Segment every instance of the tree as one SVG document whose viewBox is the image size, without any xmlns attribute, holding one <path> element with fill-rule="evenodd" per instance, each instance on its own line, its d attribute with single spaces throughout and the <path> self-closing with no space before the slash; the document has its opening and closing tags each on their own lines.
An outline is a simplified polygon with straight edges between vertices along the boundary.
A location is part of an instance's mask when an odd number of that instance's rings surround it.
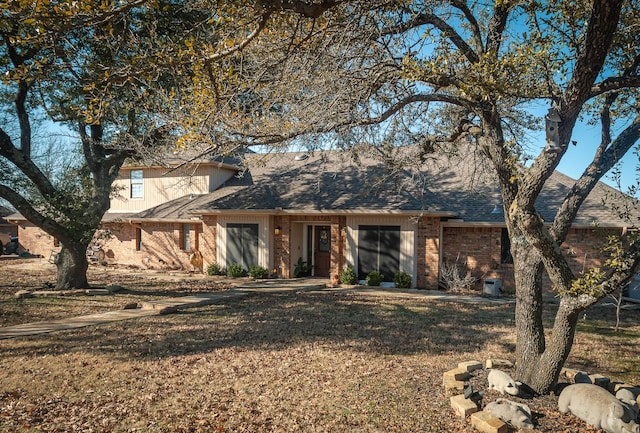
<svg viewBox="0 0 640 433">
<path fill-rule="evenodd" d="M 180 80 L 193 76 L 196 60 L 210 69 L 216 61 L 242 49 L 263 31 L 270 16 L 277 12 L 287 11 L 314 16 L 338 2 L 260 1 L 253 3 L 238 1 L 195 0 L 187 2 L 167 0 L 132 0 L 120 2 L 87 1 L 37 2 L 1 1 L 0 46 L 0 101 L 4 114 L 0 128 L 0 196 L 8 201 L 30 221 L 58 240 L 62 246 L 58 260 L 57 289 L 88 286 L 86 249 L 109 206 L 112 184 L 125 160 L 131 157 L 142 157 L 160 145 L 173 145 L 180 131 L 162 117 L 160 107 L 169 106 L 179 110 Z M 47 143 L 34 143 L 33 118 L 40 115 L 75 132 L 79 163 L 51 172 L 44 170 L 34 156 L 34 148 Z"/>
<path fill-rule="evenodd" d="M 200 128 L 209 127 L 207 134 L 232 145 L 274 145 L 308 142 L 352 148 L 367 141 L 382 147 L 411 144 L 420 147 L 423 158 L 436 151 L 476 152 L 489 162 L 502 190 L 505 220 L 511 241 L 517 296 L 516 317 L 518 378 L 542 394 L 553 388 L 570 351 L 580 313 L 628 281 L 638 262 L 640 242 L 633 235 L 618 240 L 606 268 L 575 275 L 559 249 L 582 203 L 601 178 L 637 143 L 640 133 L 638 106 L 640 47 L 636 39 L 640 7 L 636 1 L 604 0 L 570 2 L 502 1 L 491 4 L 454 0 L 438 3 L 426 0 L 401 2 L 349 1 L 313 20 L 300 18 L 280 21 L 279 36 L 266 39 L 241 53 L 225 71 L 240 83 L 227 97 L 215 87 L 216 79 L 192 86 L 192 94 L 235 107 L 238 89 L 251 97 L 250 109 L 190 112 L 190 119 Z M 536 198 L 568 149 L 576 122 L 582 117 L 601 124 L 602 136 L 599 143 L 572 143 L 588 151 L 594 147 L 593 160 L 565 198 L 553 221 L 543 222 L 536 211 Z M 542 277 L 545 271 L 561 300 L 549 338 L 542 321 Z M 543 100 L 548 105 L 547 146 L 540 152 L 526 142 L 527 131 L 543 125 L 528 109 Z"/>
</svg>

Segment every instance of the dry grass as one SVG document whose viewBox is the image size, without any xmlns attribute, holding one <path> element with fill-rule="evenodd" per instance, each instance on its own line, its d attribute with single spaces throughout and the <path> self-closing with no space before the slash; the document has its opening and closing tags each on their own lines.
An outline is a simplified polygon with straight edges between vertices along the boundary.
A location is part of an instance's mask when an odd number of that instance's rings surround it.
<svg viewBox="0 0 640 433">
<path fill-rule="evenodd" d="M 456 418 L 442 389 L 442 373 L 464 360 L 492 357 L 514 358 L 513 306 L 436 303 L 427 300 L 326 292 L 294 292 L 283 294 L 261 294 L 165 316 L 157 316 L 38 336 L 0 341 L 0 431 L 51 432 L 284 432 L 293 431 L 316 432 L 473 432 L 472 427 Z M 625 312 L 622 334 L 607 332 L 614 322 L 613 310 L 593 310 L 582 323 L 569 363 L 640 384 L 636 347 L 640 342 L 637 313 Z M 130 278 L 130 293 L 100 299 L 83 297 L 71 300 L 54 298 L 49 304 L 39 304 L 30 311 L 36 299 L 25 300 L 19 308 L 46 316 L 49 309 L 59 316 L 68 306 L 70 313 L 82 310 L 87 302 L 100 309 L 123 302 L 119 296 L 142 298 L 183 291 L 206 290 L 208 283 L 188 278 L 183 283 Z M 535 413 L 539 431 L 593 432 L 572 416 L 556 414 L 554 396 L 527 401 Z M 0 297 L 0 311 L 4 314 L 16 300 Z M 12 271 L 0 269 L 4 278 Z M 475 383 L 484 383 L 481 372 Z"/>
</svg>

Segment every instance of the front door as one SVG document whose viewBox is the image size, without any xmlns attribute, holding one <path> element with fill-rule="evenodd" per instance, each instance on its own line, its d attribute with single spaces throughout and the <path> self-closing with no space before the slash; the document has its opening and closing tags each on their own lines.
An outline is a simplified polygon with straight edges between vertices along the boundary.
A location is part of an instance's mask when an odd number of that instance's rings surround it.
<svg viewBox="0 0 640 433">
<path fill-rule="evenodd" d="M 315 226 L 314 231 L 313 253 L 314 259 L 313 275 L 320 277 L 330 277 L 331 253 L 331 226 Z"/>
</svg>

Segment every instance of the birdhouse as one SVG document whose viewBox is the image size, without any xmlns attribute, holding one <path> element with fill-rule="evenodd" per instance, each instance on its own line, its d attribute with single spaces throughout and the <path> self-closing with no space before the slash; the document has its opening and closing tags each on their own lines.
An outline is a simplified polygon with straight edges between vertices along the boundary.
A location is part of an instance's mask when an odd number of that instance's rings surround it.
<svg viewBox="0 0 640 433">
<path fill-rule="evenodd" d="M 546 140 L 550 150 L 556 150 L 560 149 L 559 126 L 561 119 L 558 112 L 555 108 L 550 108 L 545 118 L 546 132 Z"/>
</svg>

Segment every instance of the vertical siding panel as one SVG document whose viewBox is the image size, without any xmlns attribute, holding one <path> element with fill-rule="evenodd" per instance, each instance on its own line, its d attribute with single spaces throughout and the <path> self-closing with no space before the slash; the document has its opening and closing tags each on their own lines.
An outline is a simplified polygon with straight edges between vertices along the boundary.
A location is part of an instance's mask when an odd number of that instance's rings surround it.
<svg viewBox="0 0 640 433">
<path fill-rule="evenodd" d="M 200 166 L 196 167 L 185 167 L 172 172 L 165 168 L 145 168 L 143 176 L 144 188 L 144 199 L 130 199 L 130 170 L 123 169 L 114 183 L 118 192 L 117 197 L 111 200 L 110 212 L 138 212 L 190 194 L 205 194 L 213 191 L 218 188 L 236 173 L 232 170 L 209 166 Z"/>
</svg>

